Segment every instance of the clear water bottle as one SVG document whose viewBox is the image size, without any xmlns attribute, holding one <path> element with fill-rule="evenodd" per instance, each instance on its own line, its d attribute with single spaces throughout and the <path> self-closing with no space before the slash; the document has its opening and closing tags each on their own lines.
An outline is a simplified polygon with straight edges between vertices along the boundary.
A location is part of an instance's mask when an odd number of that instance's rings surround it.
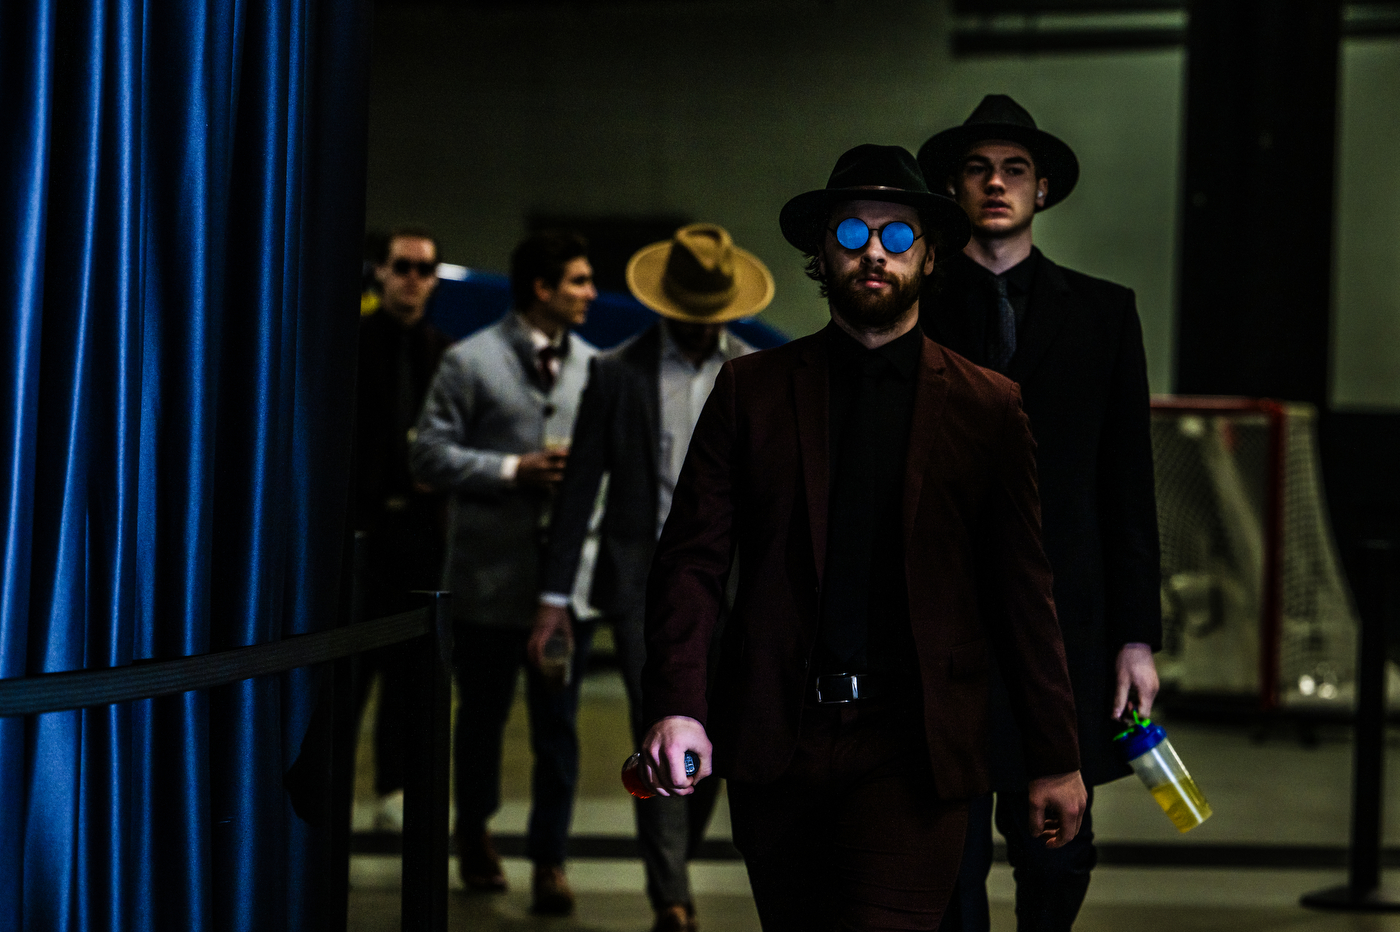
<svg viewBox="0 0 1400 932">
<path fill-rule="evenodd" d="M 1133 710 L 1130 727 L 1114 738 L 1115 744 L 1157 802 L 1180 832 L 1184 833 L 1204 822 L 1213 812 L 1200 789 L 1182 763 L 1167 737 L 1165 729 Z"/>
</svg>

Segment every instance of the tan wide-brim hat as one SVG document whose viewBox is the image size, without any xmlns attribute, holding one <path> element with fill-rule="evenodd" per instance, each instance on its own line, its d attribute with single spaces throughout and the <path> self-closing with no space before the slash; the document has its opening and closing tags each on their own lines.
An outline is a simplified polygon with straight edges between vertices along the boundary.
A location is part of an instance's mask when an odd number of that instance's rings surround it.
<svg viewBox="0 0 1400 932">
<path fill-rule="evenodd" d="M 626 278 L 630 291 L 640 302 L 665 317 L 688 323 L 722 323 L 757 314 L 771 302 L 775 288 L 772 276 L 767 267 L 752 254 L 736 246 L 726 229 L 714 224 L 698 223 L 679 228 L 672 239 L 645 246 L 633 255 L 627 265 Z"/>
</svg>

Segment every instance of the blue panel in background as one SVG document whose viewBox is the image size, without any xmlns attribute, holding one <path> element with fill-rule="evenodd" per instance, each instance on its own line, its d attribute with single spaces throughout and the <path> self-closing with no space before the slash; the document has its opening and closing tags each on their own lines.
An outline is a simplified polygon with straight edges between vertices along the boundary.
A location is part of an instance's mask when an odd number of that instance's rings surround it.
<svg viewBox="0 0 1400 932">
<path fill-rule="evenodd" d="M 441 280 L 429 306 L 428 315 L 432 322 L 452 339 L 459 340 L 499 319 L 511 306 L 509 279 L 503 274 L 470 270 L 464 280 Z M 655 322 L 658 316 L 630 295 L 616 292 L 601 292 L 591 307 L 586 324 L 577 330 L 580 336 L 599 348 L 611 348 Z M 762 349 L 780 345 L 790 340 L 787 335 L 751 317 L 729 323 L 733 332 L 754 347 Z"/>
</svg>

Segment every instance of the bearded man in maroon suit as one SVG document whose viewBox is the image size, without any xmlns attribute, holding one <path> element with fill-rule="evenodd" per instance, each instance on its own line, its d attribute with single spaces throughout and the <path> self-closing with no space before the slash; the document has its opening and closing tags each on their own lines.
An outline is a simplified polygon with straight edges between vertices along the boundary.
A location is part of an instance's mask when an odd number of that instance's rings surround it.
<svg viewBox="0 0 1400 932">
<path fill-rule="evenodd" d="M 725 363 L 695 430 L 649 576 L 643 697 L 649 728 L 642 750 L 641 776 L 657 793 L 685 795 L 713 771 L 728 777 L 734 842 L 744 856 L 764 929 L 937 929 L 956 876 L 971 797 L 987 792 L 987 674 L 994 654 L 1021 725 L 1032 829 L 1054 847 L 1074 838 L 1084 804 L 1073 701 L 1040 533 L 1034 446 L 1015 384 L 931 342 L 917 326 L 920 288 L 940 256 L 956 254 L 969 238 L 968 220 L 955 201 L 930 193 L 913 157 L 900 147 L 863 145 L 840 157 L 826 187 L 789 200 L 779 219 L 785 238 L 805 254 L 833 318 L 820 333 Z M 706 658 L 732 566 L 740 576 L 713 672 Z"/>
</svg>

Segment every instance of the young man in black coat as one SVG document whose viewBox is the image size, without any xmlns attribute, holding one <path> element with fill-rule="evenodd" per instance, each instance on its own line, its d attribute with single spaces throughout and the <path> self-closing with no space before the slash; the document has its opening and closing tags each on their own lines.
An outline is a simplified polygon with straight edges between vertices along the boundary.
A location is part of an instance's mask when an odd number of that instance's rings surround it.
<svg viewBox="0 0 1400 932">
<path fill-rule="evenodd" d="M 1116 718 L 1132 707 L 1149 712 L 1159 684 L 1151 653 L 1160 647 L 1159 558 L 1145 354 L 1132 290 L 1060 267 L 1031 245 L 1034 215 L 1066 198 L 1078 180 L 1078 161 L 1066 143 L 1037 128 L 1030 114 L 1005 95 L 988 95 L 966 122 L 929 138 L 918 157 L 929 186 L 955 196 L 972 221 L 972 238 L 922 303 L 922 326 L 935 341 L 1018 382 L 1036 443 L 1045 550 L 1054 573 L 1054 593 L 1075 695 L 1084 780 L 1092 788 L 1129 772 L 1110 744 Z M 1069 930 L 1080 908 L 1096 858 L 1089 809 L 1075 840 L 1061 848 L 1047 848 L 1027 834 L 1024 774 L 1014 722 L 1007 711 L 1004 690 L 993 684 L 993 762 L 996 826 L 1004 837 L 1015 875 L 1019 930 Z M 985 882 L 992 856 L 993 799 L 990 795 L 973 803 L 959 883 L 944 921 L 944 929 L 985 932 L 990 927 Z"/>
</svg>

